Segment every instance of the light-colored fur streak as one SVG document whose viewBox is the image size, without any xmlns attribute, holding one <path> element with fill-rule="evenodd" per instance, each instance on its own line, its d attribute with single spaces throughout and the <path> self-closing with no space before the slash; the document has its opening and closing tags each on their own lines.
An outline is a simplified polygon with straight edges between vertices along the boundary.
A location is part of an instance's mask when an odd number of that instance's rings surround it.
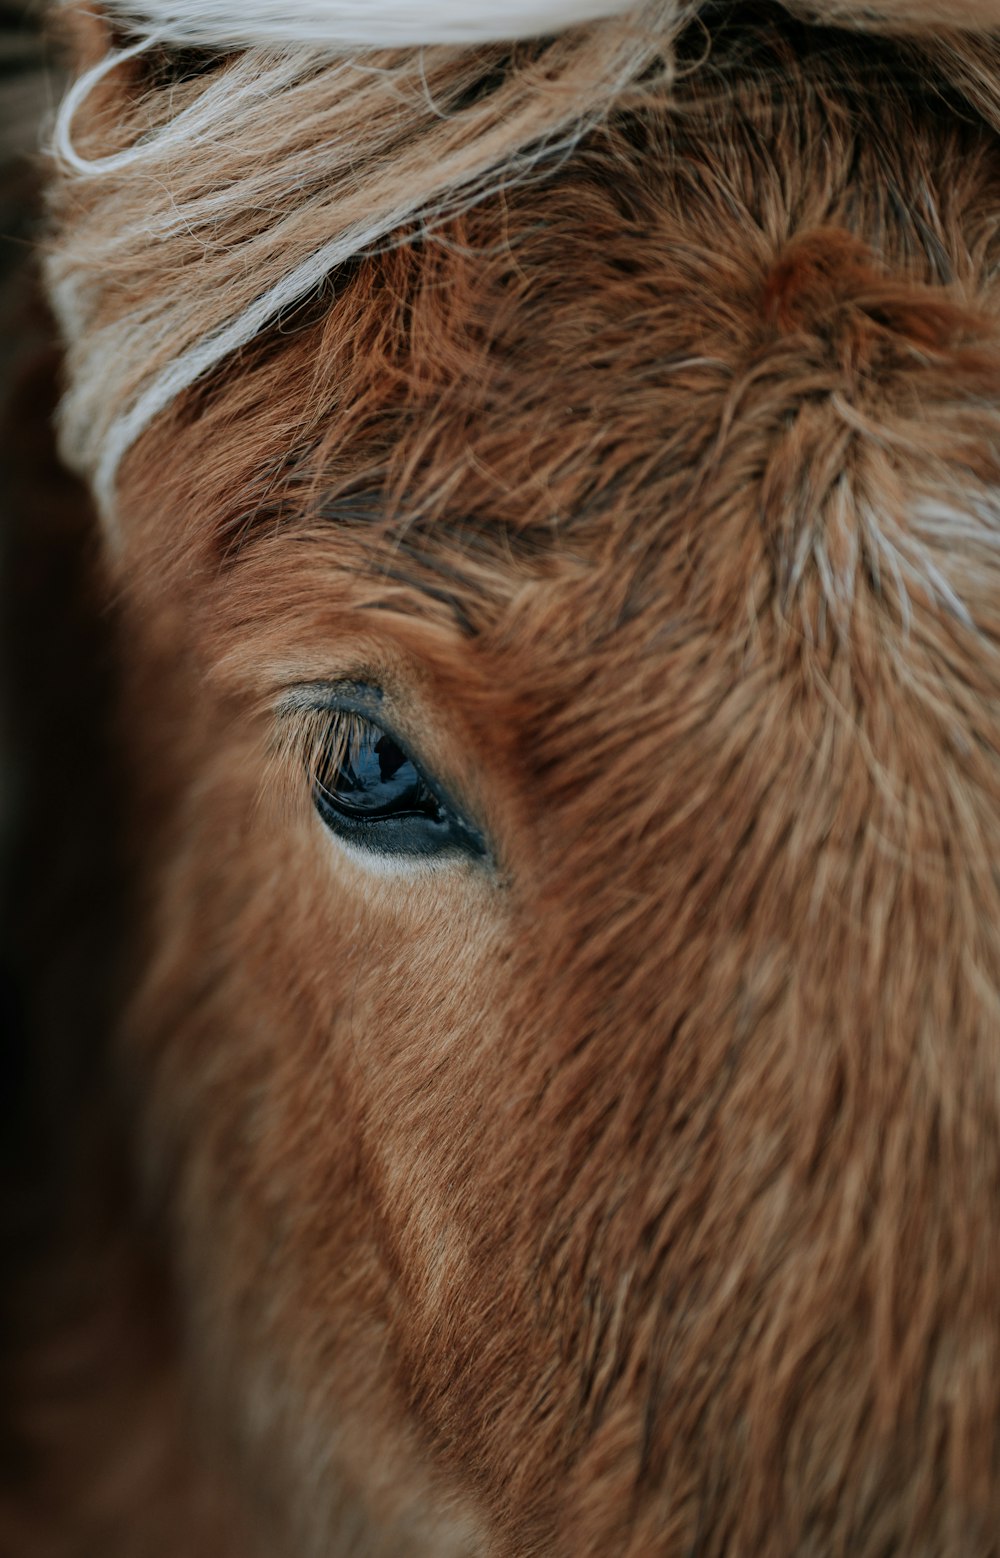
<svg viewBox="0 0 1000 1558">
<path fill-rule="evenodd" d="M 21 1558 L 692 1558 L 1000 1558 L 1000 47 L 987 33 L 940 26 L 942 9 L 660 3 L 601 17 L 580 8 L 505 11 L 470 7 L 452 44 L 445 7 L 123 3 L 55 6 L 76 71 L 50 165 L 45 277 L 63 335 L 61 445 L 102 506 L 100 621 L 114 630 L 109 790 L 94 760 L 89 703 L 67 695 L 56 600 L 40 589 L 35 623 L 64 711 L 45 736 L 44 826 L 61 840 L 82 933 L 94 860 L 121 859 L 115 1011 L 106 1048 L 80 1035 L 73 982 L 53 980 L 52 1004 L 90 1090 L 62 1103 L 74 1234 L 4 1293 L 32 1340 L 11 1395 L 36 1497 L 0 1499 L 0 1542 Z M 332 796 L 373 722 L 426 827 L 337 811 Z M 27 496 L 26 529 L 49 509 Z"/>
<path fill-rule="evenodd" d="M 108 12 L 173 44 L 228 48 L 307 46 L 332 52 L 344 49 L 422 46 L 433 44 L 480 44 L 541 36 L 636 8 L 636 0 L 550 0 L 546 5 L 534 0 L 508 0 L 494 5 L 467 0 L 435 0 L 431 3 L 416 3 L 412 0 L 291 0 L 277 7 L 273 0 L 248 0 L 243 4 L 224 0 L 110 0 Z"/>
</svg>

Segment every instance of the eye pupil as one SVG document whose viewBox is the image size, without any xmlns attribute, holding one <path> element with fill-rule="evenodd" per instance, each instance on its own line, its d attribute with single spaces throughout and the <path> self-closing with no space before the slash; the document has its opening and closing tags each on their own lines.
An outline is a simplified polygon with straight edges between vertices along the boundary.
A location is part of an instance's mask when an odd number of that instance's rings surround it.
<svg viewBox="0 0 1000 1558">
<path fill-rule="evenodd" d="M 391 737 L 383 735 L 374 743 L 374 750 L 379 759 L 380 775 L 382 783 L 386 783 L 394 777 L 399 769 L 409 761 Z"/>
</svg>

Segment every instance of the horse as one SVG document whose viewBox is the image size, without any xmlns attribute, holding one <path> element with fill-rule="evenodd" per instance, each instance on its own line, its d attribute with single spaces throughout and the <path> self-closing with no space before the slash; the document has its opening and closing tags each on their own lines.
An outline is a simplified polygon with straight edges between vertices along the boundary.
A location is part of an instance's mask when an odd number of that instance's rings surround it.
<svg viewBox="0 0 1000 1558">
<path fill-rule="evenodd" d="M 93 503 L 94 609 L 109 636 L 111 791 L 95 783 L 82 745 L 49 737 L 53 838 L 116 840 L 115 989 L 87 1098 L 74 1268 L 89 1273 L 73 1321 L 32 1300 L 77 1363 L 74 1410 L 34 1431 L 54 1496 L 16 1525 L 18 1553 L 396 1555 L 988 1558 L 1000 1551 L 1000 76 L 994 4 L 814 5 L 527 0 L 506 7 L 313 0 L 70 0 L 54 10 L 73 78 L 51 133 L 41 267 L 60 342 L 59 449 Z"/>
</svg>

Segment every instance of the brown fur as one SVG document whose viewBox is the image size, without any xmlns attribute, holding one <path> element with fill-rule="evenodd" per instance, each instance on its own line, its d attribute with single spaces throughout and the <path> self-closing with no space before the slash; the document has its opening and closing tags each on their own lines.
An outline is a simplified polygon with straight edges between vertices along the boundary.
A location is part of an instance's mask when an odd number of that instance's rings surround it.
<svg viewBox="0 0 1000 1558">
<path fill-rule="evenodd" d="M 976 47 L 912 50 L 806 29 L 759 8 L 707 27 L 683 41 L 679 85 L 595 131 L 560 168 L 452 222 L 444 235 L 372 258 L 160 418 L 125 462 L 120 485 L 123 718 L 130 767 L 129 856 L 139 895 L 130 989 L 112 1066 L 128 1100 L 140 1201 L 169 1272 L 181 1393 L 192 1393 L 221 1478 L 233 1475 L 264 1552 L 976 1556 L 1000 1553 L 1000 897 L 1000 552 L 997 285 L 1000 153 L 994 128 L 955 84 L 975 74 Z M 341 855 L 313 811 L 295 714 L 275 710 L 289 686 L 339 678 L 380 680 L 399 729 L 490 831 L 498 867 L 378 880 Z"/>
</svg>

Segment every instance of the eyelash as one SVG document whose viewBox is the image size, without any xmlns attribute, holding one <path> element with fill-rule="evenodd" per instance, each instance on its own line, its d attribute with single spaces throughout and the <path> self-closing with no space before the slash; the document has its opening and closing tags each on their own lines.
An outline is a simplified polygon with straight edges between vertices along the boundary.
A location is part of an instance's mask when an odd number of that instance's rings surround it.
<svg viewBox="0 0 1000 1558">
<path fill-rule="evenodd" d="M 435 778 L 427 773 L 385 723 L 352 707 L 335 706 L 307 711 L 302 738 L 306 772 L 311 783 L 313 804 L 323 824 L 341 841 L 376 856 L 414 860 L 464 856 L 482 861 L 490 858 L 484 838 Z"/>
</svg>

